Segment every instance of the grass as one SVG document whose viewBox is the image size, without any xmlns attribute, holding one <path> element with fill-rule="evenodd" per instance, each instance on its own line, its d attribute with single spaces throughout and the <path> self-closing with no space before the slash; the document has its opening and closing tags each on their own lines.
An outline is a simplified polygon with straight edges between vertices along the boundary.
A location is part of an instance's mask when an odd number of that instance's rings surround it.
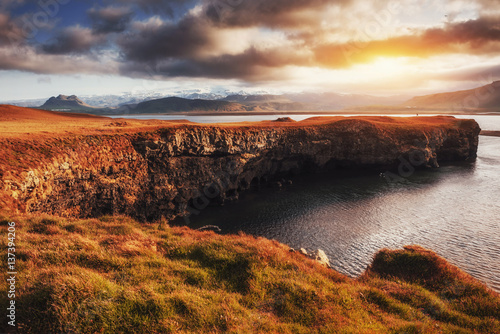
<svg viewBox="0 0 500 334">
<path fill-rule="evenodd" d="M 225 236 L 156 224 L 140 224 L 129 218 L 108 216 L 100 219 L 81 220 L 52 217 L 18 216 L 0 220 L 2 253 L 6 251 L 7 221 L 16 221 L 16 246 L 18 279 L 16 301 L 18 328 L 20 333 L 500 333 L 500 296 L 427 249 L 413 245 L 401 250 L 380 250 L 370 267 L 359 279 L 350 279 L 299 254 L 289 252 L 288 247 L 274 241 L 243 235 Z M 4 292 L 0 296 L 0 305 L 7 305 L 7 296 Z M 6 279 L 4 269 L 0 275 L 3 283 Z M 7 329 L 4 321 L 0 331 Z"/>
</svg>

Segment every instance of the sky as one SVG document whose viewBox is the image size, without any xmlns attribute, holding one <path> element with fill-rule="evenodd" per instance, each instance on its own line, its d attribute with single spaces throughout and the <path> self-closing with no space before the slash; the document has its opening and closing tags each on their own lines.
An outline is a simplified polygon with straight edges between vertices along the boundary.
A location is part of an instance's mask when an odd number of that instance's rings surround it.
<svg viewBox="0 0 500 334">
<path fill-rule="evenodd" d="M 281 93 L 296 92 L 323 92 L 356 93 L 386 96 L 393 95 L 418 95 L 478 87 L 500 79 L 500 0 L 377 0 L 142 0 L 0 0 L 0 102 L 27 99 L 44 98 L 60 94 L 81 96 L 152 92 L 168 94 L 185 90 L 207 92 L 222 89 L 234 91 Z"/>
</svg>

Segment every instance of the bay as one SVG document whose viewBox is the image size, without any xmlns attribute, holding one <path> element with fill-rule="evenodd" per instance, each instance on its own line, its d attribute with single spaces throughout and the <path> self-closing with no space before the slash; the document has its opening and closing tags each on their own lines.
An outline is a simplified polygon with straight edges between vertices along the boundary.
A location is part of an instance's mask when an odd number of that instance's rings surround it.
<svg viewBox="0 0 500 334">
<path fill-rule="evenodd" d="M 195 228 L 206 225 L 218 225 L 225 234 L 241 232 L 277 240 L 294 248 L 304 247 L 309 250 L 322 249 L 329 257 L 334 268 L 340 272 L 353 277 L 362 273 L 371 262 L 374 254 L 381 248 L 400 248 L 405 245 L 418 244 L 433 250 L 500 293 L 500 137 L 481 136 L 477 161 L 444 165 L 437 169 L 417 171 L 402 182 L 390 183 L 377 173 L 354 174 L 348 172 L 300 176 L 293 180 L 293 184 L 281 190 L 267 188 L 243 193 L 238 201 L 219 207 L 209 207 L 196 216 L 190 216 L 190 227 Z M 315 115 L 200 116 L 156 115 L 159 119 L 187 119 L 194 122 L 207 123 L 271 120 L 281 117 L 290 117 L 298 121 Z M 474 118 L 483 130 L 500 131 L 500 116 L 490 115 L 461 115 L 457 118 Z"/>
</svg>

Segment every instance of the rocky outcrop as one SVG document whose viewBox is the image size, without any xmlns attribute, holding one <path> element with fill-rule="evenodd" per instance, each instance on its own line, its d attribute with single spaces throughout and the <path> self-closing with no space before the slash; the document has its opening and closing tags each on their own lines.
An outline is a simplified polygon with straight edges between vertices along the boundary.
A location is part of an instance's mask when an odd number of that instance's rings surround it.
<svg viewBox="0 0 500 334">
<path fill-rule="evenodd" d="M 331 267 L 330 261 L 328 257 L 324 251 L 320 249 L 318 249 L 310 253 L 308 253 L 304 248 L 300 248 L 298 251 L 292 248 L 288 251 L 293 252 L 298 252 L 298 253 L 308 257 L 316 261 L 322 265 L 329 268 Z"/>
<path fill-rule="evenodd" d="M 111 135 L 45 139 L 43 143 L 11 140 L 9 144 L 13 151 L 18 146 L 20 152 L 39 152 L 40 157 L 31 157 L 23 163 L 24 170 L 16 174 L 9 171 L 8 162 L 3 163 L 5 170 L 0 173 L 3 202 L 18 207 L 21 212 L 43 212 L 65 216 L 92 217 L 110 214 L 125 214 L 147 222 L 164 218 L 168 220 L 197 213 L 208 205 L 236 199 L 239 193 L 255 185 L 314 170 L 326 170 L 334 173 L 337 168 L 373 168 L 382 169 L 396 167 L 404 158 L 418 167 L 437 167 L 439 162 L 475 159 L 480 128 L 474 121 L 443 118 L 438 122 L 415 124 L 388 118 L 371 118 L 364 119 L 339 118 L 329 121 L 286 123 L 271 123 L 267 125 L 215 126 L 186 125 L 164 128 L 157 131 L 138 133 L 118 133 Z"/>
</svg>

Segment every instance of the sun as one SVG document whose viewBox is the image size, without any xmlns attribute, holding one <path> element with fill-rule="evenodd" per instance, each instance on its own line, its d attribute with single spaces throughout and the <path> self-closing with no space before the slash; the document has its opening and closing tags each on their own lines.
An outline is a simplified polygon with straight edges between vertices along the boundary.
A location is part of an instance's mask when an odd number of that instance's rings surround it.
<svg viewBox="0 0 500 334">
<path fill-rule="evenodd" d="M 361 67 L 363 70 L 368 72 L 367 74 L 379 76 L 384 77 L 394 77 L 399 76 L 407 72 L 411 68 L 408 63 L 408 59 L 405 57 L 378 57 L 370 63 L 366 64 L 359 65 L 356 67 Z"/>
</svg>

